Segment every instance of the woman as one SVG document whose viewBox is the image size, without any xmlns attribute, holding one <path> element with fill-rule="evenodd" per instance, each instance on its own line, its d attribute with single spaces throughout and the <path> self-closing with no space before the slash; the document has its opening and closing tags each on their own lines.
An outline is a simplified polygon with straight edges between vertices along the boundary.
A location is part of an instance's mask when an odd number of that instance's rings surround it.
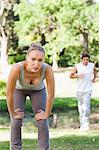
<svg viewBox="0 0 99 150">
<path fill-rule="evenodd" d="M 28 49 L 26 57 L 26 61 L 19 62 L 14 65 L 9 75 L 7 86 L 7 102 L 8 108 L 11 118 L 11 150 L 22 150 L 21 132 L 22 120 L 24 116 L 24 107 L 27 95 L 28 97 L 29 95 L 31 102 L 33 111 L 35 115 L 35 118 L 37 122 L 38 132 L 38 136 L 39 150 L 49 150 L 49 134 L 48 123 L 47 119 L 49 116 L 51 112 L 53 102 L 55 85 L 54 80 L 54 75 L 52 69 L 48 64 L 44 63 L 44 57 L 45 53 L 43 48 L 40 46 L 36 44 L 31 44 L 30 48 Z M 46 96 L 46 90 L 44 82 L 44 78 L 46 80 L 47 94 Z"/>
</svg>

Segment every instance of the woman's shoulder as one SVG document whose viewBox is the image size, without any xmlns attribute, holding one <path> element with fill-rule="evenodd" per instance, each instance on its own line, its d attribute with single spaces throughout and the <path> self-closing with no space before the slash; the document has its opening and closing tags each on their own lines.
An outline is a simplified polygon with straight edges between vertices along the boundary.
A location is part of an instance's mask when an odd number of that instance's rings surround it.
<svg viewBox="0 0 99 150">
<path fill-rule="evenodd" d="M 46 63 L 43 64 L 46 66 L 46 72 L 48 72 L 49 74 L 50 71 L 53 72 L 52 66 Z"/>
<path fill-rule="evenodd" d="M 49 65 L 47 63 L 43 63 L 43 67 L 47 67 Z"/>
<path fill-rule="evenodd" d="M 20 72 L 22 66 L 24 66 L 25 61 L 21 61 L 19 62 L 18 62 L 12 65 L 12 67 L 11 71 L 16 72 L 16 73 Z"/>
<path fill-rule="evenodd" d="M 43 66 L 46 70 L 52 70 L 52 66 L 47 63 L 44 63 Z"/>
<path fill-rule="evenodd" d="M 9 74 L 9 78 L 17 80 L 16 79 L 19 77 L 20 73 L 20 66 L 16 63 L 17 64 L 13 64 Z"/>
<path fill-rule="evenodd" d="M 23 66 L 25 66 L 23 65 L 27 62 L 25 61 L 22 61 L 18 62 L 14 65 Z"/>
<path fill-rule="evenodd" d="M 15 67 L 20 68 L 22 66 L 24 66 L 25 62 L 26 61 L 21 61 L 19 62 L 18 62 L 14 64 L 13 63 L 13 67 L 14 67 L 17 68 Z"/>
</svg>

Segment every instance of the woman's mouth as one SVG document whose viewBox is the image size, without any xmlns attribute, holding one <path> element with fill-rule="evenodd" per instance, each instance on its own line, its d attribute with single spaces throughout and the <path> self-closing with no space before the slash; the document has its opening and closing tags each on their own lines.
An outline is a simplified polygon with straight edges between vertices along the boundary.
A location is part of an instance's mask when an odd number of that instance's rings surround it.
<svg viewBox="0 0 99 150">
<path fill-rule="evenodd" d="M 33 70 L 36 71 L 39 69 L 37 67 L 33 67 Z"/>
</svg>

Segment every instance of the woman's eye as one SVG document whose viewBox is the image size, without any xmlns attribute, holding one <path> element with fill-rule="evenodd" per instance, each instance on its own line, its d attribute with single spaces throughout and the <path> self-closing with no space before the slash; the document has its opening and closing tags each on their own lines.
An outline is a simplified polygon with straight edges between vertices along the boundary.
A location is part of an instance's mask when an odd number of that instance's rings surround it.
<svg viewBox="0 0 99 150">
<path fill-rule="evenodd" d="M 40 59 L 39 58 L 39 62 L 42 62 L 44 60 Z"/>
<path fill-rule="evenodd" d="M 33 58 L 32 57 L 32 61 L 35 61 L 37 59 Z"/>
</svg>

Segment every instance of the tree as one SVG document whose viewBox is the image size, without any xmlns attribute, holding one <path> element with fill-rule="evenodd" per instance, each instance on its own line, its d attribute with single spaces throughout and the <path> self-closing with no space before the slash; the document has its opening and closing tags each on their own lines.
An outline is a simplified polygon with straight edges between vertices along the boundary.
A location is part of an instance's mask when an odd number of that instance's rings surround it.
<svg viewBox="0 0 99 150">
<path fill-rule="evenodd" d="M 19 46 L 23 46 L 28 44 L 32 42 L 32 41 L 41 43 L 45 48 L 46 50 L 46 58 L 50 63 L 55 62 L 53 63 L 57 68 L 60 54 L 65 48 L 65 51 L 71 51 L 71 53 L 66 52 L 71 55 L 74 60 L 75 63 L 75 57 L 79 57 L 80 52 L 83 51 L 90 51 L 90 53 L 97 55 L 97 53 L 96 49 L 94 45 L 98 41 L 98 36 L 99 26 L 97 22 L 98 22 L 99 18 L 98 16 L 99 12 L 99 5 L 95 4 L 92 0 L 81 0 L 83 1 L 75 0 L 54 0 L 52 1 L 36 0 L 35 3 L 31 4 L 26 0 L 21 0 L 20 4 L 16 6 L 16 15 L 19 15 L 20 19 L 16 24 L 15 29 L 18 35 L 19 39 Z M 71 61 L 70 58 L 69 61 Z"/>
<path fill-rule="evenodd" d="M 60 8 L 60 11 L 58 16 L 60 21 L 60 23 L 62 26 L 63 33 L 64 33 L 62 37 L 67 40 L 67 45 L 65 46 L 68 50 L 72 49 L 69 47 L 73 47 L 71 54 L 75 54 L 74 53 L 73 51 L 75 50 L 76 57 L 72 58 L 70 59 L 74 59 L 74 63 L 78 55 L 76 51 L 78 46 L 78 52 L 80 48 L 81 53 L 82 51 L 86 51 L 93 55 L 97 56 L 98 55 L 99 57 L 99 51 L 97 51 L 97 47 L 99 42 L 98 38 L 99 34 L 98 35 L 99 29 L 99 23 L 98 25 L 99 19 L 99 5 L 95 3 L 91 0 L 81 0 L 83 1 L 75 0 L 70 0 L 72 1 L 67 0 L 67 1 L 64 0 L 62 1 L 63 7 Z M 96 43 L 98 44 L 95 44 Z"/>
<path fill-rule="evenodd" d="M 0 39 L 1 55 L 1 70 L 0 70 L 2 73 L 6 73 L 6 72 L 8 69 L 8 51 L 11 46 L 12 46 L 12 47 L 16 45 L 12 43 L 16 41 L 12 41 L 14 40 L 13 39 L 15 40 L 16 38 L 13 28 L 14 22 L 15 17 L 14 19 L 14 17 L 13 6 L 16 1 L 19 2 L 16 0 L 17 1 L 13 0 L 0 0 Z"/>
<path fill-rule="evenodd" d="M 54 63 L 57 67 L 57 61 L 58 57 L 57 57 L 59 52 L 63 45 L 62 44 L 58 44 L 57 41 L 60 41 L 59 37 L 60 32 L 58 33 L 59 28 L 60 28 L 58 23 L 57 20 L 56 16 L 55 16 L 60 6 L 59 5 L 60 3 L 57 4 L 55 0 L 53 1 L 46 1 L 48 2 L 42 1 L 37 1 L 32 5 L 27 2 L 29 1 L 24 1 L 22 0 L 20 4 L 16 6 L 16 15 L 18 14 L 20 18 L 20 22 L 16 22 L 16 26 L 15 29 L 19 37 L 19 45 L 22 46 L 25 44 L 29 44 L 32 41 L 41 43 L 46 49 L 46 57 L 49 56 L 50 60 L 48 61 L 52 62 L 52 59 Z M 53 56 L 54 54 L 54 58 Z"/>
<path fill-rule="evenodd" d="M 6 12 L 7 10 L 6 9 L 8 6 L 8 0 L 4 1 L 0 1 L 0 8 L 1 6 L 0 13 L 0 37 L 1 51 L 1 72 L 5 72 L 3 71 L 7 69 L 6 68 L 4 68 L 8 66 L 8 62 L 7 59 L 8 61 L 7 54 L 7 50 L 8 38 L 5 31 L 6 17 L 7 13 Z M 5 10 L 5 14 L 4 12 Z"/>
</svg>

